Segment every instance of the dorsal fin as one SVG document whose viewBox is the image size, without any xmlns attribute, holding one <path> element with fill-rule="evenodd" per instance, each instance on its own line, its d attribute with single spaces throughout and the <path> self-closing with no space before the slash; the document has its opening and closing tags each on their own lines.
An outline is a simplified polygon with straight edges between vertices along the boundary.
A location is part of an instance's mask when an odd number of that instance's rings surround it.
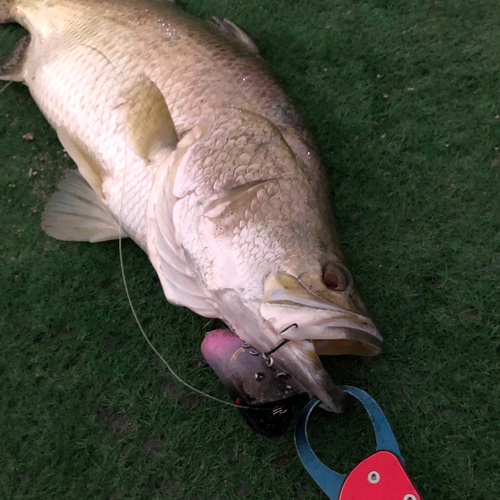
<svg viewBox="0 0 500 500">
<path fill-rule="evenodd" d="M 83 241 L 96 242 L 117 239 L 120 233 L 118 224 L 106 207 L 103 201 L 90 186 L 77 170 L 71 170 L 58 186 L 58 190 L 53 195 L 48 203 L 42 216 L 42 229 L 51 236 L 57 239 L 68 241 Z M 122 230 L 122 237 L 127 237 L 126 233 Z"/>
<path fill-rule="evenodd" d="M 224 18 L 222 21 L 218 18 L 214 16 L 213 19 L 216 26 L 227 36 L 232 39 L 237 41 L 242 44 L 253 53 L 258 54 L 259 50 L 256 44 L 246 32 L 234 23 Z"/>
</svg>

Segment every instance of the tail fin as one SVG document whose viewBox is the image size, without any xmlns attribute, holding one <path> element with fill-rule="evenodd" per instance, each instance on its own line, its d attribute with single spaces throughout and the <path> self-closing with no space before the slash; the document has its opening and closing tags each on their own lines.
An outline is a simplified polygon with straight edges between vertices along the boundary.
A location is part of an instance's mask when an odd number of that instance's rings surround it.
<svg viewBox="0 0 500 500">
<path fill-rule="evenodd" d="M 0 0 L 0 24 L 15 22 L 13 11 L 14 0 Z"/>
</svg>

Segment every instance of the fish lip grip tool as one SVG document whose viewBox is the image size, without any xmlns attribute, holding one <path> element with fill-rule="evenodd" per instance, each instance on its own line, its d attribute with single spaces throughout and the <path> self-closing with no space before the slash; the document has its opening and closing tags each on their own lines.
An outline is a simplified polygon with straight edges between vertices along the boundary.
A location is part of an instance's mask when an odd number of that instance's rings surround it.
<svg viewBox="0 0 500 500">
<path fill-rule="evenodd" d="M 361 462 L 348 474 L 340 474 L 330 469 L 322 463 L 312 450 L 308 439 L 307 428 L 309 417 L 316 406 L 321 403 L 318 399 L 314 398 L 306 405 L 299 416 L 295 430 L 295 442 L 298 453 L 303 465 L 315 481 L 331 500 L 422 500 L 406 472 L 405 463 L 392 430 L 386 418 L 378 404 L 365 392 L 352 386 L 342 386 L 343 391 L 351 395 L 360 401 L 366 409 L 373 426 L 376 438 L 376 452 Z"/>
</svg>

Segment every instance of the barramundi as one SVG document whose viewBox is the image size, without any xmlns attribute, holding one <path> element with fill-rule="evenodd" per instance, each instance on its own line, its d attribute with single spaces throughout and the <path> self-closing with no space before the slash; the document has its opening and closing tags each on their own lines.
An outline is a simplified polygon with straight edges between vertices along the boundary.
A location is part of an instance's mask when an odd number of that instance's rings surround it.
<svg viewBox="0 0 500 500">
<path fill-rule="evenodd" d="M 236 336 L 260 354 L 268 352 L 300 389 L 320 399 L 327 410 L 341 411 L 344 397 L 323 367 L 318 356 L 339 354 L 376 355 L 383 342 L 354 283 L 336 231 L 328 195 L 327 179 L 315 144 L 289 100 L 278 85 L 248 34 L 228 20 L 203 21 L 190 16 L 170 1 L 140 0 L 0 0 L 0 23 L 17 22 L 30 32 L 0 64 L 0 78 L 24 83 L 77 167 L 63 179 L 42 214 L 42 229 L 57 239 L 96 242 L 130 236 L 147 254 L 160 279 L 167 300 L 209 318 L 220 318 Z"/>
</svg>

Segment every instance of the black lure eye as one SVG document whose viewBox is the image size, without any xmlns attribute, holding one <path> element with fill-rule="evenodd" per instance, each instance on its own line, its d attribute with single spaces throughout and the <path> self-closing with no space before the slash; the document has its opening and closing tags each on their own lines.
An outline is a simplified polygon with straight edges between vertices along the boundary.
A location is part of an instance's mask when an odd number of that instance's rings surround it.
<svg viewBox="0 0 500 500">
<path fill-rule="evenodd" d="M 335 291 L 343 291 L 347 289 L 351 284 L 352 280 L 351 276 L 349 272 L 343 265 L 334 262 L 330 262 L 325 265 L 323 269 L 323 277 L 322 275 L 323 282 L 328 289 Z"/>
</svg>

